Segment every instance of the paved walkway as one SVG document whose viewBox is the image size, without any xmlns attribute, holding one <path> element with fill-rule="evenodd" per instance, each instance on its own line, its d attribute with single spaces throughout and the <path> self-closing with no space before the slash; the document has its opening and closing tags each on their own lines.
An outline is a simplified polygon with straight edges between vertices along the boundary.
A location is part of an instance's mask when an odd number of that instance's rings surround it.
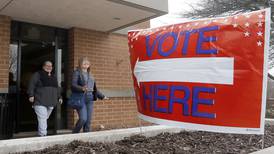
<svg viewBox="0 0 274 154">
<path fill-rule="evenodd" d="M 268 148 L 255 152 L 251 153 L 253 154 L 274 154 L 274 146 Z"/>
</svg>

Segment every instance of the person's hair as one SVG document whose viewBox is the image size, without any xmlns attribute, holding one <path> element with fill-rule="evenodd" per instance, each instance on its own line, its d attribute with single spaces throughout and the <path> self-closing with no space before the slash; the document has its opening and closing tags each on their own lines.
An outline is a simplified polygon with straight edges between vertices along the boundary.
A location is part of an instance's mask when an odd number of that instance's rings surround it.
<svg viewBox="0 0 274 154">
<path fill-rule="evenodd" d="M 81 57 L 80 59 L 79 57 L 78 63 L 78 67 L 81 71 L 81 66 L 85 61 L 89 62 L 90 65 L 90 62 L 87 57 Z M 89 72 L 90 72 L 90 67 L 86 70 Z"/>
<path fill-rule="evenodd" d="M 53 65 L 54 64 L 50 61 L 48 60 L 44 62 L 42 66 L 44 67 L 47 63 L 49 63 Z"/>
</svg>

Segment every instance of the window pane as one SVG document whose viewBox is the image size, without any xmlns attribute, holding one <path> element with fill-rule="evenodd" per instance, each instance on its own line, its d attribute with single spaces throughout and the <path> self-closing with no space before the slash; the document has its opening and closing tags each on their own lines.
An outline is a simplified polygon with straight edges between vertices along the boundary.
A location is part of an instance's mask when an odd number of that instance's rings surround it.
<svg viewBox="0 0 274 154">
<path fill-rule="evenodd" d="M 17 66 L 18 50 L 18 44 L 16 43 L 12 43 L 11 45 L 10 43 L 10 48 L 9 55 L 10 53 L 9 59 L 10 57 L 9 62 L 9 93 L 16 93 L 16 89 L 17 75 Z"/>
<path fill-rule="evenodd" d="M 54 28 L 47 27 L 45 26 L 36 25 L 24 23 L 22 25 L 22 39 L 45 41 L 46 42 L 55 42 L 54 35 L 55 37 Z"/>
</svg>

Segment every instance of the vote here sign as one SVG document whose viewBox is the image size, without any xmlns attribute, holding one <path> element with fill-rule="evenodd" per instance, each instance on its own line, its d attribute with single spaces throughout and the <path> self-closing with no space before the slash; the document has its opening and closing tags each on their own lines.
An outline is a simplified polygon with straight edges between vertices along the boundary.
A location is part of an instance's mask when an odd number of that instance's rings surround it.
<svg viewBox="0 0 274 154">
<path fill-rule="evenodd" d="M 265 9 L 221 18 L 207 19 L 182 23 L 155 28 L 129 31 L 128 36 L 130 59 L 139 117 L 143 119 L 154 123 L 177 126 L 188 129 L 211 131 L 218 132 L 231 133 L 264 134 L 264 122 L 266 95 L 267 65 L 267 56 L 269 43 L 270 9 Z"/>
</svg>

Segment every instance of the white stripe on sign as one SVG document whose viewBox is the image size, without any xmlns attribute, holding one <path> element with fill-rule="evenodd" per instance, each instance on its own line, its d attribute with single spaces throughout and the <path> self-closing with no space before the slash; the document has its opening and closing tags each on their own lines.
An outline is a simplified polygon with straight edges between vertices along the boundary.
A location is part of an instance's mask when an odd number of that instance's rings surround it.
<svg viewBox="0 0 274 154">
<path fill-rule="evenodd" d="M 162 81 L 175 82 L 184 82 L 207 83 L 232 85 L 233 85 L 234 62 L 234 58 L 230 57 L 216 57 L 204 58 L 200 57 L 198 58 L 181 58 L 163 59 L 143 61 L 137 61 L 134 69 L 134 73 L 139 85 L 139 82 Z"/>
</svg>

